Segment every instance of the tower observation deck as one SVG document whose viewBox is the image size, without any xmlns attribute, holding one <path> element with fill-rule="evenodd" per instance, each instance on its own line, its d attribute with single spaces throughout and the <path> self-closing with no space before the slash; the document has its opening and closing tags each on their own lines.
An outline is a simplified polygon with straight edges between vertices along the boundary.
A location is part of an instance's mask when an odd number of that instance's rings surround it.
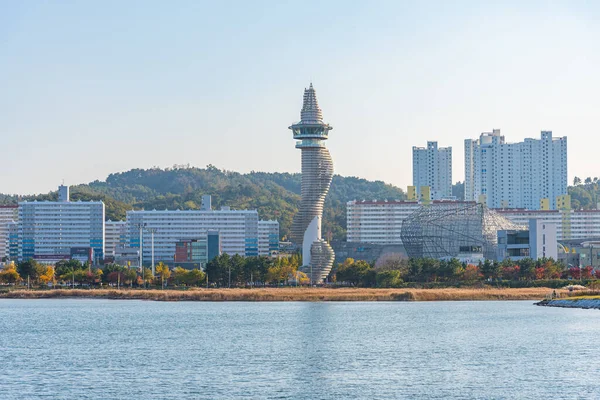
<svg viewBox="0 0 600 400">
<path fill-rule="evenodd" d="M 293 243 L 302 246 L 303 264 L 301 271 L 308 274 L 312 282 L 319 283 L 325 279 L 331 270 L 334 259 L 334 252 L 330 245 L 322 239 L 321 229 L 324 201 L 329 190 L 333 174 L 333 163 L 329 152 L 324 143 L 328 138 L 329 131 L 334 128 L 323 122 L 322 112 L 318 105 L 315 91 L 311 83 L 308 89 L 304 90 L 303 104 L 300 121 L 288 128 L 292 130 L 294 139 L 298 140 L 295 147 L 302 150 L 302 166 L 301 201 L 298 213 L 294 217 L 290 238 Z"/>
</svg>

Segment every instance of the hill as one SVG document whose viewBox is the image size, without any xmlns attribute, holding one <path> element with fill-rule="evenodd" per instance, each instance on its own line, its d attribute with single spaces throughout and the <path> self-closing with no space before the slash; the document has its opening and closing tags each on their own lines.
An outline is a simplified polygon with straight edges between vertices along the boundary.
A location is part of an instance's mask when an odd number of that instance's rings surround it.
<svg viewBox="0 0 600 400">
<path fill-rule="evenodd" d="M 246 174 L 222 170 L 210 165 L 205 168 L 198 168 L 178 166 L 171 168 L 134 169 L 126 172 L 110 174 L 105 181 L 96 181 L 71 187 L 71 199 L 76 200 L 103 200 L 106 205 L 106 218 L 114 220 L 124 219 L 126 211 L 130 209 L 199 209 L 201 205 L 201 195 L 212 194 L 213 207 L 230 206 L 237 209 L 257 209 L 261 219 L 277 219 L 280 223 L 281 236 L 285 237 L 289 231 L 293 217 L 297 210 L 300 198 L 301 174 L 253 172 Z M 401 189 L 380 181 L 370 181 L 354 177 L 343 177 L 335 174 L 326 202 L 323 221 L 323 232 L 329 239 L 340 240 L 345 239 L 346 225 L 346 202 L 353 199 L 405 199 L 405 194 Z M 26 200 L 54 200 L 58 197 L 55 191 L 44 195 L 22 196 Z M 14 196 L 0 195 L 0 203 L 15 203 L 18 199 Z"/>
</svg>

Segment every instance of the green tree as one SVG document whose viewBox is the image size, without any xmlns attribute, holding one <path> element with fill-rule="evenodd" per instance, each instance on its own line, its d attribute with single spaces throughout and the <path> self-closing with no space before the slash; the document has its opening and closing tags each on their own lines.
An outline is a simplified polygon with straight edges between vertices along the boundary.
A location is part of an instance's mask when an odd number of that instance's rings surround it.
<svg viewBox="0 0 600 400">
<path fill-rule="evenodd" d="M 371 265 L 365 261 L 361 260 L 355 261 L 350 258 L 340 265 L 339 265 L 336 272 L 336 278 L 338 282 L 347 282 L 355 286 L 369 287 L 375 285 L 376 275 L 375 271 Z"/>
<path fill-rule="evenodd" d="M 376 274 L 376 286 L 379 288 L 398 288 L 403 286 L 403 280 L 401 276 L 401 271 L 397 270 L 389 270 L 385 271 L 378 271 Z"/>
<path fill-rule="evenodd" d="M 39 277 L 38 273 L 41 272 L 43 273 L 44 271 L 40 269 L 37 261 L 33 259 L 29 259 L 18 263 L 16 269 L 19 275 L 25 280 L 29 277 L 30 281 L 35 282 Z"/>
<path fill-rule="evenodd" d="M 188 271 L 186 275 L 186 283 L 191 286 L 201 286 L 205 283 L 206 277 L 205 273 L 198 269 L 193 269 L 189 271 Z"/>
</svg>

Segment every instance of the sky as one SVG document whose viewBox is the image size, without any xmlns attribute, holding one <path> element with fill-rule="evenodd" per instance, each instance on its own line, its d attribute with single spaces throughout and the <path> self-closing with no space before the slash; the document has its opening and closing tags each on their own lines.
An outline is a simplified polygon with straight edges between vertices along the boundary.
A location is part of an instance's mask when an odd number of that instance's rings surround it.
<svg viewBox="0 0 600 400">
<path fill-rule="evenodd" d="M 0 193 L 46 193 L 62 182 L 76 184 L 105 179 L 109 174 L 134 168 L 169 167 L 178 163 L 201 167 L 211 164 L 230 171 L 300 172 L 300 153 L 287 127 L 300 119 L 303 89 L 313 82 L 325 121 L 333 126 L 328 144 L 337 174 L 384 181 L 404 188 L 412 183 L 412 146 L 425 146 L 428 139 L 453 148 L 453 181 L 464 181 L 463 140 L 497 128 L 513 143 L 528 137 L 539 138 L 541 130 L 552 130 L 555 136 L 568 136 L 568 177 L 600 176 L 598 116 L 600 107 L 600 3 L 594 1 L 307 1 L 110 1 L 22 1 L 0 0 Z"/>
</svg>

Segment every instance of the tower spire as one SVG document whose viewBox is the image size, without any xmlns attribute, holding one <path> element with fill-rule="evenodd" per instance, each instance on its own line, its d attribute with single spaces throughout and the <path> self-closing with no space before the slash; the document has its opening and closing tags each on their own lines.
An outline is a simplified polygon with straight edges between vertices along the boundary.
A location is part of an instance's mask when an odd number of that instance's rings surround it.
<svg viewBox="0 0 600 400">
<path fill-rule="evenodd" d="M 308 89 L 305 89 L 304 93 L 303 102 L 303 106 L 301 112 L 301 123 L 323 123 L 322 111 L 319 107 L 315 91 L 311 82 Z"/>
</svg>

